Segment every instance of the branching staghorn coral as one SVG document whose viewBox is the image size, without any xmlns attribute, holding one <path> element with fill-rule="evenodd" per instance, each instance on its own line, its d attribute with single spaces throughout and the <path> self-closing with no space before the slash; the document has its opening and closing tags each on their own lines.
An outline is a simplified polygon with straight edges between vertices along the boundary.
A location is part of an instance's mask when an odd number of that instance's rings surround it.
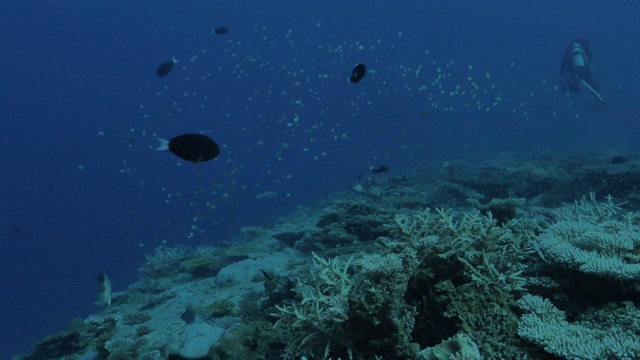
<svg viewBox="0 0 640 360">
<path fill-rule="evenodd" d="M 303 298 L 300 303 L 289 306 L 276 306 L 278 312 L 272 315 L 278 318 L 274 328 L 285 331 L 285 337 L 290 339 L 285 350 L 285 359 L 295 359 L 301 354 L 316 358 L 327 359 L 334 348 L 346 351 L 351 359 L 352 355 L 350 337 L 345 326 L 347 319 L 349 294 L 353 286 L 353 282 L 348 273 L 353 257 L 344 262 L 337 258 L 326 260 L 313 253 L 313 268 L 308 281 L 299 281 L 298 288 Z"/>
<path fill-rule="evenodd" d="M 411 335 L 415 323 L 416 311 L 415 307 L 407 303 L 405 298 L 411 278 L 415 275 L 421 260 L 416 249 L 411 247 L 406 247 L 399 252 L 392 252 L 384 255 L 376 254 L 365 255 L 356 261 L 354 266 L 358 272 L 355 295 L 351 302 L 351 313 L 366 318 L 366 322 L 361 322 L 362 327 L 367 327 L 366 323 L 370 323 L 370 328 L 375 330 L 377 334 L 376 342 L 380 349 L 396 349 L 395 356 L 412 354 L 410 343 L 412 342 Z M 425 244 L 434 239 L 430 238 L 420 243 Z"/>
<path fill-rule="evenodd" d="M 145 260 L 143 266 L 138 270 L 142 278 L 158 278 L 172 275 L 178 271 L 180 263 L 186 259 L 189 254 L 189 249 L 186 247 L 181 245 L 173 248 L 162 246 L 156 248 L 153 254 L 149 254 L 145 255 Z"/>
<path fill-rule="evenodd" d="M 335 358 L 415 358 L 422 347 L 446 339 L 462 329 L 480 340 L 489 351 L 507 356 L 511 354 L 504 350 L 512 345 L 506 339 L 517 331 L 517 318 L 511 310 L 515 305 L 514 293 L 520 293 L 524 287 L 525 281 L 521 275 L 525 267 L 520 260 L 532 252 L 526 240 L 512 234 L 508 228 L 499 227 L 490 215 L 484 216 L 474 212 L 456 216 L 450 211 L 438 209 L 434 214 L 428 210 L 410 216 L 398 214 L 396 221 L 398 237 L 383 239 L 376 253 L 358 255 L 347 260 L 334 259 L 325 260 L 313 253 L 313 264 L 308 275 L 300 278 L 295 289 L 299 296 L 292 304 L 277 306 L 275 327 L 281 334 L 281 341 L 286 344 L 285 358 L 291 359 L 303 356 L 322 359 Z M 438 321 L 444 321 L 440 336 L 427 330 Z M 418 319 L 422 328 L 416 328 Z"/>
<path fill-rule="evenodd" d="M 106 341 L 104 344 L 104 348 L 108 353 L 107 360 L 121 360 L 134 359 L 138 357 L 140 351 L 147 341 L 144 337 L 138 337 L 133 334 L 123 334 Z"/>
<path fill-rule="evenodd" d="M 523 293 L 526 284 L 524 260 L 534 252 L 524 237 L 512 233 L 510 229 L 498 226 L 490 213 L 484 216 L 474 212 L 466 213 L 456 216 L 450 211 L 437 208 L 434 214 L 429 210 L 417 213 L 413 216 L 397 215 L 395 219 L 399 230 L 408 244 L 414 244 L 421 239 L 430 238 L 435 239 L 430 247 L 426 247 L 426 252 L 421 269 L 427 266 L 431 273 L 432 280 L 422 280 L 419 286 L 432 286 L 430 292 L 436 295 L 435 301 L 446 307 L 444 317 L 459 319 L 461 329 L 469 334 L 473 334 L 483 350 L 495 355 L 510 357 L 515 346 L 513 336 L 517 328 L 517 318 L 511 309 L 516 306 L 514 296 Z"/>
<path fill-rule="evenodd" d="M 275 327 L 282 331 L 288 345 L 284 356 L 289 359 L 298 358 L 302 355 L 314 358 L 326 359 L 330 357 L 347 359 L 358 358 L 373 358 L 380 354 L 395 357 L 408 358 L 414 356 L 418 349 L 411 349 L 410 342 L 415 316 L 415 309 L 404 302 L 404 298 L 409 280 L 419 263 L 412 248 L 408 248 L 404 253 L 373 254 L 365 255 L 354 261 L 352 257 L 343 262 L 337 258 L 325 260 L 313 253 L 313 266 L 309 278 L 300 278 L 296 291 L 302 295 L 302 300 L 290 306 L 276 306 L 278 313 L 274 314 L 278 319 Z"/>
<path fill-rule="evenodd" d="M 466 200 L 483 214 L 491 213 L 493 218 L 497 219 L 497 224 L 501 226 L 516 217 L 516 209 L 524 204 L 526 199 L 510 197 L 508 198 L 494 198 L 487 204 L 481 204 L 476 198 L 469 198 Z"/>
<path fill-rule="evenodd" d="M 409 242 L 414 243 L 420 239 L 431 236 L 437 236 L 439 240 L 434 242 L 432 251 L 438 258 L 443 259 L 458 261 L 463 265 L 466 273 L 477 286 L 496 286 L 511 291 L 524 290 L 525 280 L 521 275 L 525 267 L 517 261 L 533 251 L 525 241 L 516 236 L 508 229 L 498 227 L 490 213 L 486 217 L 475 213 L 465 213 L 458 219 L 449 211 L 437 208 L 435 215 L 428 209 L 410 217 L 405 215 L 396 215 L 395 220 L 401 233 Z"/>
<path fill-rule="evenodd" d="M 582 221 L 594 224 L 613 219 L 622 210 L 621 205 L 625 205 L 625 202 L 619 203 L 614 203 L 613 198 L 609 195 L 605 196 L 606 202 L 598 202 L 595 193 L 591 192 L 588 198 L 584 196 L 579 200 L 574 201 L 572 204 L 566 204 L 556 212 L 558 220 L 577 221 Z"/>
</svg>

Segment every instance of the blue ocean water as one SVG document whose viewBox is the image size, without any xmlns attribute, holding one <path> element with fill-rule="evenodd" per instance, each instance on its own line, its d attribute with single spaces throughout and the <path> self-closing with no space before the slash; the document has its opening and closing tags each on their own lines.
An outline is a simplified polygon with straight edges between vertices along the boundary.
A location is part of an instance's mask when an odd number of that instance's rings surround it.
<svg viewBox="0 0 640 360">
<path fill-rule="evenodd" d="M 330 192 L 343 189 L 374 167 L 388 165 L 393 173 L 428 164 L 465 158 L 489 158 L 504 152 L 522 153 L 544 149 L 602 148 L 638 152 L 639 84 L 640 3 L 627 1 L 570 1 L 556 2 L 508 1 L 66 1 L 14 1 L 0 2 L 0 108 L 3 173 L 0 261 L 0 359 L 28 350 L 39 337 L 63 329 L 72 318 L 96 311 L 97 273 L 107 271 L 117 292 L 135 280 L 144 255 L 158 246 L 217 244 L 231 239 L 242 226 L 264 224 Z M 567 42 L 580 35 L 592 43 L 594 72 L 607 106 L 596 112 L 580 94 L 566 94 L 559 86 L 559 64 Z M 156 137 L 169 138 L 185 133 L 203 133 L 221 144 L 221 154 L 210 162 L 190 164 L 167 152 L 154 151 Z M 357 85 L 347 81 L 355 64 L 366 63 L 369 73 Z M 175 57 L 179 61 L 168 76 L 157 78 L 156 66 Z M 230 29 L 224 36 L 211 32 L 220 25 Z"/>
</svg>

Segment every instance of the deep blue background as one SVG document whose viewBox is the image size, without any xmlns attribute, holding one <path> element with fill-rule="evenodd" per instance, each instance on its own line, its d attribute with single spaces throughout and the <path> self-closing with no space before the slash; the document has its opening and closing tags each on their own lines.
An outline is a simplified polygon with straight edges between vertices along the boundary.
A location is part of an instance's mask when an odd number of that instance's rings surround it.
<svg viewBox="0 0 640 360">
<path fill-rule="evenodd" d="M 242 226 L 264 224 L 331 191 L 343 189 L 371 166 L 387 164 L 397 171 L 440 161 L 549 148 L 565 149 L 591 147 L 638 151 L 639 69 L 640 3 L 629 1 L 542 1 L 153 1 L 12 1 L 0 2 L 0 132 L 2 168 L 0 247 L 0 359 L 27 350 L 41 336 L 62 329 L 72 317 L 96 312 L 97 273 L 107 271 L 117 291 L 134 281 L 145 254 L 161 244 L 215 244 L 231 238 Z M 557 88 L 559 63 L 566 42 L 577 35 L 587 37 L 593 45 L 595 78 L 600 82 L 607 108 L 597 113 L 579 95 L 568 96 Z M 183 163 L 169 152 L 153 152 L 154 136 L 169 138 L 187 132 L 204 132 L 223 146 L 218 159 L 202 164 Z M 360 61 L 368 65 L 369 73 L 358 85 L 347 82 L 352 67 Z M 157 79 L 155 67 L 175 56 L 179 61 L 171 74 Z M 214 28 L 224 25 L 231 30 L 224 36 L 211 34 Z M 256 199 L 256 195 L 273 190 L 279 193 L 272 199 Z M 437 84 L 438 67 L 446 78 Z"/>
</svg>

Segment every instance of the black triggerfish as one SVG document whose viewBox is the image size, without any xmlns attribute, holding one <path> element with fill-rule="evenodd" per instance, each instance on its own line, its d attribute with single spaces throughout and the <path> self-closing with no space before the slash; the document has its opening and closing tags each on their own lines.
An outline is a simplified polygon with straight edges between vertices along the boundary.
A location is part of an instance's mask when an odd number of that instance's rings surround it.
<svg viewBox="0 0 640 360">
<path fill-rule="evenodd" d="M 156 76 L 161 77 L 165 76 L 170 73 L 175 63 L 179 62 L 173 56 L 172 60 L 165 62 L 158 67 L 156 71 Z"/>
<path fill-rule="evenodd" d="M 360 63 L 355 66 L 349 79 L 351 83 L 356 83 L 358 82 L 365 76 L 366 72 L 366 67 L 364 64 Z"/>
<path fill-rule="evenodd" d="M 378 174 L 386 172 L 391 169 L 389 167 L 385 165 L 382 165 L 378 167 L 371 170 L 373 173 Z"/>
<path fill-rule="evenodd" d="M 168 150 L 182 159 L 190 162 L 197 163 L 214 159 L 220 152 L 218 144 L 212 139 L 206 136 L 199 134 L 184 134 L 168 140 L 157 138 L 160 144 L 155 150 Z"/>
<path fill-rule="evenodd" d="M 227 33 L 229 31 L 227 27 L 222 26 L 217 28 L 214 31 L 215 34 L 219 35 L 223 35 Z"/>
</svg>

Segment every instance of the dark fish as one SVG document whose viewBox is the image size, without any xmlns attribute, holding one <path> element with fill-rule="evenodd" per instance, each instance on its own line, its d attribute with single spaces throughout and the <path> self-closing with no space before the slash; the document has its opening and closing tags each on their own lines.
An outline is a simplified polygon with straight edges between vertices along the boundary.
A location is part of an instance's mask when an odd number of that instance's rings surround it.
<svg viewBox="0 0 640 360">
<path fill-rule="evenodd" d="M 382 165 L 376 168 L 371 170 L 373 173 L 377 174 L 386 172 L 391 169 L 389 167 L 385 165 Z"/>
<path fill-rule="evenodd" d="M 615 156 L 611 158 L 610 161 L 611 164 L 620 164 L 625 163 L 629 161 L 628 159 L 622 156 Z"/>
<path fill-rule="evenodd" d="M 170 73 L 174 65 L 177 61 L 174 57 L 173 59 L 162 64 L 158 67 L 156 73 L 158 77 L 162 77 L 165 76 Z"/>
<path fill-rule="evenodd" d="M 188 324 L 192 324 L 195 322 L 196 318 L 196 313 L 193 308 L 189 305 L 188 305 L 183 313 L 181 314 L 180 318 Z"/>
<path fill-rule="evenodd" d="M 273 274 L 261 269 L 260 270 L 267 281 L 269 281 L 273 279 Z"/>
<path fill-rule="evenodd" d="M 360 63 L 355 66 L 355 67 L 352 72 L 350 78 L 350 82 L 352 83 L 356 83 L 360 81 L 365 75 L 366 71 L 366 66 Z"/>
<path fill-rule="evenodd" d="M 210 138 L 206 136 L 198 134 L 184 134 L 168 140 L 157 138 L 161 144 L 156 150 L 169 150 L 177 156 L 184 160 L 197 163 L 214 159 L 220 152 L 218 144 Z"/>
<path fill-rule="evenodd" d="M 215 34 L 219 35 L 223 35 L 229 32 L 227 27 L 219 27 L 214 30 Z"/>
</svg>

